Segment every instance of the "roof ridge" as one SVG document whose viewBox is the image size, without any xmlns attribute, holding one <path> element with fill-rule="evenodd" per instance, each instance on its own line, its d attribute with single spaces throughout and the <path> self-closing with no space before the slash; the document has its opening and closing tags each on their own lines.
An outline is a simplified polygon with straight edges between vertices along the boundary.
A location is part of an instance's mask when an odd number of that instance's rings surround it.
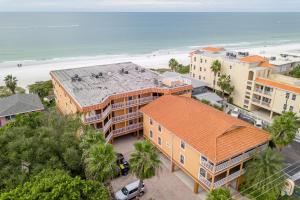
<svg viewBox="0 0 300 200">
<path fill-rule="evenodd" d="M 233 125 L 231 126 L 220 135 L 219 135 L 215 138 L 218 138 L 227 134 L 235 130 L 243 128 L 246 128 L 248 126 L 240 125 Z"/>
</svg>

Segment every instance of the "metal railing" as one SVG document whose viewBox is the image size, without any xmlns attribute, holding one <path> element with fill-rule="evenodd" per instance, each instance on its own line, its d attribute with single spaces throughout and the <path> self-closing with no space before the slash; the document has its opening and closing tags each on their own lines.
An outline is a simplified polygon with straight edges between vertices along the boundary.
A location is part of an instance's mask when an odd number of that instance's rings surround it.
<svg viewBox="0 0 300 200">
<path fill-rule="evenodd" d="M 261 100 L 254 98 L 252 98 L 252 101 L 258 103 L 262 102 L 261 101 Z"/>
<path fill-rule="evenodd" d="M 201 183 L 202 183 L 209 188 L 211 187 L 211 182 L 204 177 L 199 174 L 199 179 Z"/>
<path fill-rule="evenodd" d="M 113 130 L 113 135 L 117 135 L 129 132 L 130 131 L 134 131 L 132 130 L 143 128 L 143 123 L 138 123 L 130 125 L 129 125 L 125 127 L 120 128 L 115 130 Z"/>
<path fill-rule="evenodd" d="M 138 112 L 132 112 L 134 113 L 129 113 L 127 114 L 114 117 L 113 118 L 113 123 L 117 123 L 123 121 L 133 118 L 141 117 L 142 115 L 142 113 Z"/>
<path fill-rule="evenodd" d="M 200 161 L 201 159 L 201 164 L 205 167 L 211 171 L 215 170 L 214 169 L 214 165 L 213 165 L 207 161 L 205 160 L 201 157 Z"/>
<path fill-rule="evenodd" d="M 141 105 L 147 103 L 148 103 L 154 100 L 155 98 L 151 96 L 147 97 L 146 97 L 132 100 L 124 102 L 121 102 L 112 104 L 112 109 L 115 110 L 123 108 L 127 108 L 132 106 L 135 105 Z"/>
<path fill-rule="evenodd" d="M 102 115 L 100 114 L 93 114 L 95 115 L 85 116 L 84 117 L 84 122 L 89 123 L 101 120 L 102 119 Z"/>
<path fill-rule="evenodd" d="M 271 96 L 272 94 L 272 92 L 270 91 L 264 91 L 264 94 Z"/>
<path fill-rule="evenodd" d="M 229 182 L 242 175 L 245 171 L 243 168 L 242 170 L 240 170 L 229 175 L 230 176 L 225 177 L 222 179 L 215 182 L 214 183 L 214 188 L 220 187 L 225 184 Z"/>
<path fill-rule="evenodd" d="M 112 123 L 112 119 L 111 119 L 107 122 L 106 123 L 103 128 L 103 132 L 106 132 L 108 130 Z"/>
<path fill-rule="evenodd" d="M 105 139 L 107 144 L 109 141 L 110 141 L 113 136 L 113 132 L 111 132 Z"/>
</svg>

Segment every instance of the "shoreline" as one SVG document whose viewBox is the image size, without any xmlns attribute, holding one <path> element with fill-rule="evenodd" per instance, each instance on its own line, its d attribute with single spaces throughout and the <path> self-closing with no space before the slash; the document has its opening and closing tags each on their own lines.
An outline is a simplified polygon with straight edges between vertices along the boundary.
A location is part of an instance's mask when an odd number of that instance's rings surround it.
<svg viewBox="0 0 300 200">
<path fill-rule="evenodd" d="M 170 59 L 175 58 L 181 63 L 185 65 L 189 64 L 190 60 L 189 55 L 190 50 L 169 52 L 162 50 L 150 54 L 132 55 L 100 55 L 100 56 L 65 58 L 36 61 L 28 61 L 24 62 L 22 67 L 17 67 L 18 61 L 4 62 L 0 64 L 0 85 L 4 84 L 3 80 L 6 75 L 11 74 L 17 77 L 18 81 L 18 86 L 25 88 L 30 84 L 39 81 L 49 80 L 50 78 L 49 72 L 55 70 L 81 67 L 86 66 L 125 62 L 133 62 L 146 68 L 166 68 Z M 247 48 L 243 47 L 238 48 L 229 46 L 223 46 L 229 50 L 234 50 L 247 51 L 251 54 L 258 54 L 262 56 L 275 56 L 284 53 L 300 56 L 300 43 L 288 43 L 290 44 L 285 44 L 257 47 L 251 47 Z"/>
</svg>

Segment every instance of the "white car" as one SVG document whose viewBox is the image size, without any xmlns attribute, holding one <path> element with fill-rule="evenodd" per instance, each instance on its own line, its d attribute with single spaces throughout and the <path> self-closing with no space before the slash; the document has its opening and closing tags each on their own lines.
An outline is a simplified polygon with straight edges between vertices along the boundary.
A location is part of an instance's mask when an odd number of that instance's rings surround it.
<svg viewBox="0 0 300 200">
<path fill-rule="evenodd" d="M 231 110 L 230 115 L 233 117 L 238 118 L 238 117 L 240 113 L 239 114 L 239 109 L 237 108 L 233 108 L 235 109 Z"/>
<path fill-rule="evenodd" d="M 254 126 L 261 129 L 263 128 L 263 121 L 258 119 L 254 121 L 256 122 L 255 123 Z"/>
<path fill-rule="evenodd" d="M 120 190 L 115 193 L 115 198 L 118 200 L 128 200 L 136 197 L 140 195 L 143 195 L 145 191 L 145 187 L 144 183 L 142 183 L 142 187 L 139 194 L 138 193 L 138 187 L 140 182 L 139 180 L 134 182 L 133 182 L 127 185 Z"/>
</svg>

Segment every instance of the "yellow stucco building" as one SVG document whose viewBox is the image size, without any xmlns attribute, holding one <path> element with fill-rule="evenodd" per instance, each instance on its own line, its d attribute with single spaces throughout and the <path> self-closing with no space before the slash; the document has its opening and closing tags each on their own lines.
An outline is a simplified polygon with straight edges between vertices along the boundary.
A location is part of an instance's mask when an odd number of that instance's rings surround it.
<svg viewBox="0 0 300 200">
<path fill-rule="evenodd" d="M 239 184 L 239 179 L 244 172 L 247 164 L 254 154 L 267 148 L 270 135 L 266 132 L 238 119 L 232 117 L 218 110 L 191 98 L 170 95 L 166 95 L 159 98 L 142 108 L 141 111 L 144 115 L 144 137 L 148 139 L 165 155 L 171 160 L 173 170 L 178 167 L 191 177 L 194 181 L 194 192 L 198 192 L 199 186 L 208 191 L 218 187 L 231 185 L 232 187 L 237 188 Z"/>
</svg>

